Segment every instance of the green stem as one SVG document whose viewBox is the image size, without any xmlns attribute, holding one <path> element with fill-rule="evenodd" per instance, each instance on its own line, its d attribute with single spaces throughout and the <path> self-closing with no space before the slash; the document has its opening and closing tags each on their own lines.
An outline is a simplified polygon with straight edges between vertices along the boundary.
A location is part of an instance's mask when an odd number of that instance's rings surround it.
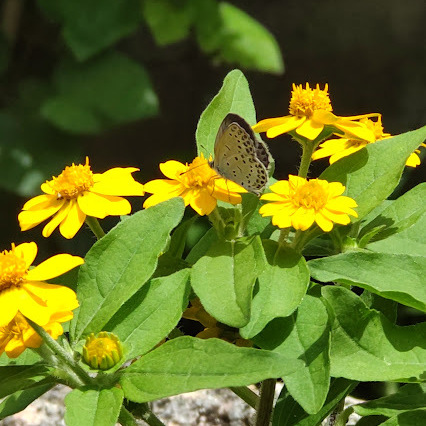
<svg viewBox="0 0 426 426">
<path fill-rule="evenodd" d="M 257 409 L 257 415 L 256 419 L 255 426 L 269 426 L 272 414 L 273 403 L 275 394 L 276 379 L 267 379 L 263 381 L 261 386 L 259 403 Z"/>
<path fill-rule="evenodd" d="M 25 318 L 31 326 L 42 338 L 45 344 L 56 356 L 59 359 L 65 364 L 65 366 L 72 370 L 82 383 L 83 384 L 89 384 L 92 382 L 92 378 L 88 374 L 73 358 L 70 353 L 69 353 L 50 336 L 43 327 L 42 327 L 30 320 L 31 319 Z"/>
<path fill-rule="evenodd" d="M 105 236 L 105 233 L 100 225 L 98 220 L 94 217 L 88 216 L 87 215 L 85 221 L 98 240 Z"/>
<path fill-rule="evenodd" d="M 230 387 L 228 388 L 253 408 L 257 408 L 256 407 L 259 403 L 259 399 L 258 395 L 247 387 L 243 386 L 239 387 Z"/>
<path fill-rule="evenodd" d="M 219 212 L 217 206 L 208 216 L 210 221 L 215 228 L 219 235 L 223 235 L 226 224 Z"/>
<path fill-rule="evenodd" d="M 333 412 L 329 417 L 328 426 L 344 426 L 346 425 L 350 415 L 351 415 L 353 411 L 353 407 L 349 407 L 345 410 L 344 411 L 345 398 L 343 398 L 336 407 Z"/>
<path fill-rule="evenodd" d="M 131 404 L 135 409 L 129 412 L 126 408 L 122 407 L 122 411 L 124 410 L 126 411 L 122 414 L 127 416 L 127 412 L 134 420 L 134 417 L 141 419 L 146 422 L 150 426 L 165 426 L 163 422 L 151 411 L 147 403 L 142 403 L 138 404 Z M 121 411 L 119 419 L 121 423 L 121 419 L 122 412 Z M 125 426 L 127 426 L 127 424 L 122 423 Z M 132 425 L 130 422 L 128 426 Z"/>
<path fill-rule="evenodd" d="M 308 141 L 302 144 L 303 151 L 298 174 L 299 177 L 306 178 L 308 173 L 312 155 L 315 148 L 315 145 L 313 141 Z"/>
</svg>

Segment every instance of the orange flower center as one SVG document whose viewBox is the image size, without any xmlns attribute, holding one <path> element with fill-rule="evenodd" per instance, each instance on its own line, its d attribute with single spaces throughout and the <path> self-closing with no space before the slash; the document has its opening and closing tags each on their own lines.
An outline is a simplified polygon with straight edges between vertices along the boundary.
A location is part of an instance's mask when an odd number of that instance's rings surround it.
<svg viewBox="0 0 426 426">
<path fill-rule="evenodd" d="M 12 286 L 18 286 L 23 281 L 25 276 L 27 273 L 27 267 L 25 261 L 21 258 L 17 256 L 14 249 L 14 245 L 12 243 L 12 250 L 8 251 L 6 250 L 0 253 L 0 292 L 9 288 Z"/>
<path fill-rule="evenodd" d="M 117 343 L 107 336 L 103 338 L 97 338 L 93 340 L 88 344 L 86 345 L 90 358 L 95 356 L 99 359 L 102 359 L 102 357 L 116 349 L 117 351 Z"/>
<path fill-rule="evenodd" d="M 94 185 L 93 174 L 86 158 L 86 164 L 84 165 L 80 164 L 75 166 L 74 162 L 71 166 L 67 166 L 59 176 L 55 177 L 51 181 L 47 182 L 56 193 L 58 198 L 70 199 L 77 198 L 78 195 L 90 189 Z"/>
<path fill-rule="evenodd" d="M 311 89 L 307 82 L 304 90 L 301 85 L 297 86 L 293 83 L 292 97 L 290 101 L 289 111 L 292 116 L 299 116 L 311 117 L 315 110 L 319 110 L 332 111 L 331 103 L 328 92 L 328 85 L 326 84 L 323 90 L 320 89 L 318 83 L 315 89 Z"/>
<path fill-rule="evenodd" d="M 17 336 L 21 336 L 24 330 L 30 327 L 24 318 L 23 315 L 18 312 L 14 318 L 5 326 L 0 327 L 0 336 L 7 337 L 9 342 L 12 339 Z"/>
<path fill-rule="evenodd" d="M 373 133 L 376 141 L 381 140 L 387 138 L 391 136 L 391 134 L 387 133 L 384 132 L 384 129 L 381 120 L 380 115 L 375 123 L 372 119 L 365 118 L 361 119 L 360 122 L 366 125 Z"/>
<path fill-rule="evenodd" d="M 297 208 L 302 207 L 308 209 L 313 209 L 317 211 L 321 210 L 325 206 L 327 202 L 327 194 L 322 187 L 322 186 L 317 183 L 316 180 L 313 180 L 308 182 L 302 186 L 296 188 L 292 197 L 292 201 Z"/>
<path fill-rule="evenodd" d="M 201 157 L 196 157 L 193 161 L 188 167 L 188 170 L 180 174 L 178 178 L 179 180 L 186 188 L 191 189 L 204 187 L 209 184 L 212 179 L 216 174 L 210 167 L 207 160 Z"/>
</svg>

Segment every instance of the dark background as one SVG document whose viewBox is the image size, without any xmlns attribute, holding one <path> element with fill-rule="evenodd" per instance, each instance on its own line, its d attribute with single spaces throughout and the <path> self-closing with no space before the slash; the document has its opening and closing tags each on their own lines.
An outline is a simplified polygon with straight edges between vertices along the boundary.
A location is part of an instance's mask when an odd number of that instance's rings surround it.
<svg viewBox="0 0 426 426">
<path fill-rule="evenodd" d="M 328 84 L 334 112 L 341 116 L 375 112 L 382 112 L 385 131 L 396 134 L 421 127 L 425 122 L 424 100 L 426 96 L 424 78 L 426 71 L 424 28 L 426 10 L 424 0 L 363 0 L 354 2 L 331 0 L 285 1 L 230 1 L 264 24 L 278 40 L 284 59 L 285 73 L 279 76 L 242 69 L 249 82 L 259 119 L 287 114 L 292 83 Z M 135 166 L 142 170 L 135 176 L 141 183 L 160 176 L 158 164 L 169 159 L 191 161 L 196 154 L 194 134 L 199 116 L 220 87 L 225 76 L 234 67 L 229 64 L 214 64 L 212 59 L 200 51 L 193 38 L 165 47 L 156 46 L 147 26 L 143 24 L 137 32 L 119 42 L 116 48 L 144 65 L 149 74 L 160 101 L 160 112 L 158 116 L 114 128 L 100 135 L 80 136 L 82 157 L 68 161 L 84 161 L 84 156 L 89 155 L 94 172 L 101 172 L 116 166 Z M 35 2 L 28 0 L 23 3 L 8 69 L 0 81 L 1 108 L 11 105 L 17 96 L 19 82 L 28 77 L 48 78 L 54 68 L 62 44 L 59 26 L 42 15 Z M 55 231 L 54 236 L 46 240 L 41 237 L 41 226 L 24 233 L 20 233 L 16 217 L 27 198 L 18 196 L 9 191 L 1 190 L 1 250 L 10 247 L 10 243 L 34 240 L 49 254 L 65 251 L 83 255 L 93 241 L 88 229 L 82 230 L 73 241 L 66 241 Z M 286 134 L 268 142 L 277 163 L 275 177 L 286 178 L 289 173 L 296 173 L 300 154 L 299 148 Z M 416 169 L 406 168 L 402 191 L 424 180 L 424 165 Z M 320 159 L 311 170 L 311 176 L 317 176 L 329 162 Z M 135 209 L 141 209 L 142 201 L 136 198 L 132 202 Z M 104 222 L 105 227 L 111 226 L 118 220 L 111 218 Z M 58 164 L 56 174 L 60 173 L 66 164 Z M 62 141 L 58 141 L 58 149 L 67 144 Z"/>
</svg>

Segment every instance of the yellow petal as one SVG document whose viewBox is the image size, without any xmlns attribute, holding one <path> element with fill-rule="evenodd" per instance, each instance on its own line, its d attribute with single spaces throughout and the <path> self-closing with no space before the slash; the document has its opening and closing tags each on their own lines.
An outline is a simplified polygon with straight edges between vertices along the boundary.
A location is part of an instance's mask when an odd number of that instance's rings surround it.
<svg viewBox="0 0 426 426">
<path fill-rule="evenodd" d="M 47 307 L 46 303 L 42 300 L 27 291 L 25 287 L 27 283 L 25 283 L 22 288 L 26 291 L 21 292 L 21 297 L 19 301 L 19 311 L 26 317 L 30 319 L 39 325 L 43 326 L 43 325 L 47 324 L 49 320 L 52 313 L 51 309 Z"/>
<path fill-rule="evenodd" d="M 417 154 L 417 153 L 413 152 L 408 158 L 406 162 L 406 166 L 412 167 L 416 167 L 421 164 L 420 158 Z"/>
<path fill-rule="evenodd" d="M 315 221 L 320 228 L 325 232 L 329 232 L 332 230 L 333 226 L 333 222 L 325 217 L 320 213 L 317 213 L 315 217 Z"/>
<path fill-rule="evenodd" d="M 299 229 L 303 231 L 307 230 L 314 222 L 315 220 L 315 213 L 313 209 L 311 209 L 299 208 L 291 217 L 292 225 L 295 229 Z"/>
<path fill-rule="evenodd" d="M 248 191 L 244 188 L 235 182 L 229 179 L 219 178 L 215 178 L 217 179 L 212 179 L 214 188 L 215 190 L 218 189 L 223 191 L 230 192 L 247 193 Z"/>
<path fill-rule="evenodd" d="M 38 250 L 37 245 L 34 241 L 29 243 L 23 243 L 15 247 L 15 253 L 19 258 L 23 258 L 26 264 L 26 267 L 29 268 L 32 264 L 36 257 L 37 253 Z"/>
<path fill-rule="evenodd" d="M 322 131 L 324 127 L 324 125 L 316 122 L 312 120 L 308 119 L 300 126 L 296 128 L 296 133 L 303 137 L 304 137 L 312 141 L 315 140 Z"/>
<path fill-rule="evenodd" d="M 145 191 L 149 193 L 166 193 L 175 194 L 171 196 L 178 196 L 184 189 L 183 185 L 179 181 L 173 180 L 160 179 L 156 179 L 148 182 L 144 185 Z"/>
<path fill-rule="evenodd" d="M 284 201 L 288 198 L 287 197 L 273 192 L 274 193 L 267 193 L 262 195 L 260 199 L 262 200 L 271 201 L 283 202 Z"/>
<path fill-rule="evenodd" d="M 229 191 L 224 191 L 215 187 L 211 192 L 212 197 L 216 199 L 221 201 L 230 203 L 234 205 L 241 203 L 242 201 L 241 195 L 237 193 Z M 210 188 L 206 190 L 210 192 Z"/>
<path fill-rule="evenodd" d="M 321 110 L 315 110 L 311 118 L 314 121 L 319 124 L 328 125 L 334 125 L 339 119 L 339 117 L 338 117 L 329 111 Z"/>
<path fill-rule="evenodd" d="M 60 232 L 65 238 L 70 239 L 74 237 L 81 227 L 86 219 L 86 215 L 80 209 L 76 200 L 72 200 L 70 209 L 68 214 L 66 217 L 61 223 L 59 228 Z"/>
<path fill-rule="evenodd" d="M 9 358 L 17 358 L 26 348 L 26 347 L 17 336 L 16 336 L 9 341 L 5 348 L 6 353 Z"/>
<path fill-rule="evenodd" d="M 99 195 L 88 191 L 83 193 L 77 198 L 78 204 L 83 213 L 87 215 L 102 219 L 109 215 L 128 215 L 131 211 L 131 204 L 125 199 L 120 197 L 104 195 Z"/>
<path fill-rule="evenodd" d="M 136 168 L 113 168 L 102 174 L 95 174 L 93 177 L 95 182 L 90 192 L 93 192 L 104 195 L 127 196 L 140 196 L 144 195 L 144 189 L 142 184 L 134 180 L 131 174 L 132 173 L 140 170 Z"/>
<path fill-rule="evenodd" d="M 28 230 L 36 226 L 60 210 L 61 208 L 66 202 L 65 200 L 58 200 L 50 202 L 46 208 L 38 210 L 37 208 L 40 206 L 33 206 L 34 210 L 26 210 L 19 213 L 18 218 L 19 224 L 22 231 Z"/>
<path fill-rule="evenodd" d="M 329 199 L 339 196 L 344 193 L 345 189 L 346 189 L 344 185 L 342 183 L 338 182 L 329 182 L 331 183 L 326 182 L 326 185 L 322 185 L 324 181 L 320 180 L 318 180 L 318 184 L 320 184 L 328 193 Z"/>
<path fill-rule="evenodd" d="M 57 201 L 57 197 L 51 195 L 43 194 L 30 199 L 24 205 L 22 209 L 27 210 L 35 208 L 39 209 L 40 208 L 45 208 L 53 202 Z"/>
<path fill-rule="evenodd" d="M 306 119 L 306 117 L 301 117 L 289 116 L 285 118 L 288 118 L 283 124 L 273 127 L 268 130 L 266 134 L 268 138 L 273 138 L 277 136 L 295 129 L 304 123 Z"/>
<path fill-rule="evenodd" d="M 65 286 L 50 284 L 42 282 L 28 281 L 23 284 L 23 288 L 27 296 L 37 302 L 42 307 L 50 309 L 49 314 L 49 321 L 51 316 L 57 312 L 71 311 L 79 306 L 76 296 L 76 293 L 71 289 Z"/>
<path fill-rule="evenodd" d="M 73 256 L 69 254 L 59 254 L 49 258 L 34 268 L 29 271 L 26 277 L 27 281 L 42 281 L 51 279 L 59 276 L 84 263 L 84 259 L 78 256 Z"/>
<path fill-rule="evenodd" d="M 330 164 L 332 164 L 340 159 L 350 155 L 360 150 L 366 146 L 368 142 L 364 145 L 353 146 L 342 151 L 335 153 L 331 155 L 329 160 Z"/>
<path fill-rule="evenodd" d="M 59 224 L 64 220 L 68 213 L 71 206 L 70 202 L 65 202 L 63 205 L 50 222 L 47 223 L 43 229 L 42 234 L 45 237 L 49 237 Z"/>
<path fill-rule="evenodd" d="M 346 145 L 349 139 L 342 138 L 338 139 L 331 139 L 319 145 L 319 149 L 314 152 L 311 158 L 314 160 L 327 157 L 334 154 L 338 152 L 344 151 L 348 147 Z"/>
<path fill-rule="evenodd" d="M 285 214 L 279 214 L 272 217 L 272 224 L 280 228 L 287 228 L 292 226 L 291 221 L 291 216 L 289 216 Z"/>
<path fill-rule="evenodd" d="M 208 190 L 204 189 L 199 191 L 196 195 L 194 194 L 190 203 L 191 207 L 200 215 L 207 215 L 211 213 L 215 208 L 217 204 L 216 199 L 209 194 Z"/>
<path fill-rule="evenodd" d="M 288 195 L 289 193 L 289 182 L 285 180 L 281 180 L 271 185 L 269 188 L 272 191 L 279 194 Z"/>
<path fill-rule="evenodd" d="M 57 322 L 51 322 L 44 327 L 48 332 L 51 336 L 52 338 L 56 340 L 59 336 L 63 334 L 63 329 L 61 325 Z"/>
<path fill-rule="evenodd" d="M 321 215 L 327 219 L 335 223 L 341 224 L 342 225 L 346 225 L 350 223 L 350 219 L 348 215 L 341 212 L 334 212 L 326 208 L 325 208 L 321 210 Z"/>
<path fill-rule="evenodd" d="M 252 126 L 252 130 L 256 133 L 261 133 L 266 131 L 273 127 L 286 123 L 291 116 L 282 116 L 284 117 L 279 117 L 266 119 L 259 121 L 256 125 Z"/>
<path fill-rule="evenodd" d="M 57 194 L 55 190 L 50 186 L 48 182 L 46 182 L 41 185 L 41 190 L 47 194 L 57 196 Z"/>
<path fill-rule="evenodd" d="M 13 286 L 6 290 L 0 291 L 0 307 L 1 305 L 0 314 L 0 327 L 4 327 L 14 318 L 18 311 L 18 307 L 21 294 L 21 290 Z"/>
<path fill-rule="evenodd" d="M 50 321 L 61 322 L 67 322 L 73 318 L 73 312 L 71 311 L 64 311 L 62 312 L 56 312 L 51 316 Z"/>
<path fill-rule="evenodd" d="M 161 163 L 159 167 L 161 171 L 164 175 L 170 179 L 176 179 L 181 173 L 186 172 L 188 168 L 183 164 L 179 162 L 174 160 L 171 160 L 164 163 Z"/>
<path fill-rule="evenodd" d="M 374 132 L 361 123 L 342 119 L 332 125 L 338 129 L 341 130 L 347 134 L 352 135 L 360 139 L 365 140 L 371 143 L 375 142 L 376 138 L 375 137 Z"/>
<path fill-rule="evenodd" d="M 175 197 L 177 197 L 175 195 L 167 193 L 159 193 L 153 195 L 146 199 L 143 205 L 144 208 L 148 208 Z M 189 204 L 185 202 L 185 207 Z"/>
</svg>

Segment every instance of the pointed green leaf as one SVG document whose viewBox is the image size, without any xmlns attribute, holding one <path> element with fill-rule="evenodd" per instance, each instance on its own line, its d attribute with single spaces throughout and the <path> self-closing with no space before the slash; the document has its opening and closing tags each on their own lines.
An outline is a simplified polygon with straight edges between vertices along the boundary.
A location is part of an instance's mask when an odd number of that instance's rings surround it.
<svg viewBox="0 0 426 426">
<path fill-rule="evenodd" d="M 402 173 L 405 167 L 405 163 L 410 154 L 426 139 L 426 125 L 422 128 L 371 144 L 359 151 L 334 163 L 323 172 L 320 177 L 331 182 L 338 181 L 346 186 L 346 195 L 354 199 L 358 205 L 356 210 L 360 218 L 362 218 L 391 194 L 399 182 Z"/>
<path fill-rule="evenodd" d="M 0 404 L 0 420 L 4 419 L 5 417 L 10 416 L 23 410 L 30 404 L 35 400 L 52 388 L 56 383 L 52 380 L 51 382 L 43 381 L 28 388 L 24 390 L 19 390 L 5 398 Z"/>
<path fill-rule="evenodd" d="M 27 388 L 46 378 L 49 372 L 48 368 L 45 365 L 39 364 L 32 366 L 6 366 L 0 367 L 0 398 L 2 398 L 17 391 Z"/>
<path fill-rule="evenodd" d="M 331 353 L 331 375 L 337 377 L 345 377 L 353 380 L 368 381 L 400 381 L 415 382 L 424 379 L 424 372 L 426 368 L 426 323 L 403 327 L 394 325 L 380 313 L 374 310 L 370 310 L 358 296 L 343 287 L 327 286 L 322 289 L 323 296 L 326 300 L 330 309 L 334 316 L 334 322 L 332 328 Z"/>
<path fill-rule="evenodd" d="M 260 238 L 257 236 L 253 238 L 240 239 L 235 241 L 219 241 L 211 246 L 207 253 L 193 266 L 191 274 L 191 285 L 208 313 L 222 323 L 238 328 L 248 323 L 250 316 L 250 310 L 253 287 L 256 279 L 263 270 L 265 265 L 263 250 Z"/>
<path fill-rule="evenodd" d="M 424 278 L 426 274 L 426 265 L 425 258 L 420 256 L 396 255 L 361 251 L 343 253 L 338 255 L 312 260 L 308 262 L 312 277 L 323 282 L 339 282 L 353 285 L 364 288 L 385 298 L 391 299 L 403 304 L 413 307 L 422 311 L 426 311 L 426 288 L 424 284 Z"/>
<path fill-rule="evenodd" d="M 133 61 L 122 54 L 115 52 L 110 52 L 97 56 L 86 63 L 76 63 L 70 60 L 63 61 L 54 73 L 53 84 L 56 93 L 42 103 L 41 112 L 44 118 L 57 127 L 70 133 L 96 133 L 120 124 L 155 115 L 158 110 L 158 101 L 148 75 L 141 65 Z"/>
<path fill-rule="evenodd" d="M 323 406 L 317 413 L 310 415 L 304 411 L 300 405 L 294 400 L 285 387 L 283 388 L 275 406 L 273 416 L 272 426 L 316 426 L 320 425 L 322 420 L 328 416 L 340 401 L 354 389 L 359 382 L 356 382 L 340 378 L 331 380 L 330 388 L 325 402 Z"/>
<path fill-rule="evenodd" d="M 184 207 L 183 199 L 177 197 L 142 211 L 137 212 L 126 220 L 121 222 L 104 237 L 94 244 L 86 256 L 85 263 L 80 270 L 77 296 L 80 302 L 80 307 L 73 319 L 71 329 L 73 340 L 77 340 L 84 334 L 100 332 L 104 326 L 123 304 L 127 300 L 135 294 L 147 281 L 156 269 L 158 258 L 166 248 L 171 230 L 176 227 L 183 215 Z"/>
<path fill-rule="evenodd" d="M 190 264 L 195 264 L 201 257 L 205 255 L 211 246 L 218 241 L 217 231 L 213 228 L 210 228 L 200 239 L 194 246 L 189 253 L 185 260 Z"/>
<path fill-rule="evenodd" d="M 383 426 L 424 426 L 426 423 L 426 409 L 417 409 L 419 410 L 408 411 L 397 415 L 380 424 Z"/>
<path fill-rule="evenodd" d="M 217 53 L 218 58 L 232 64 L 233 63 L 244 68 L 273 73 L 280 74 L 284 72 L 284 66 L 279 46 L 273 35 L 262 25 L 256 20 L 237 7 L 227 2 L 221 2 L 219 6 L 219 10 L 222 22 L 222 35 Z"/>
<path fill-rule="evenodd" d="M 330 380 L 330 372 L 329 349 L 330 329 L 327 310 L 319 298 L 307 294 L 298 308 L 290 317 L 276 319 L 270 322 L 266 327 L 254 340 L 261 348 L 271 350 L 293 359 L 300 359 L 306 362 L 304 366 L 284 378 L 285 385 L 292 396 L 303 408 L 307 413 L 314 414 L 320 410 L 324 403 L 328 393 Z"/>
<path fill-rule="evenodd" d="M 228 113 L 232 112 L 240 115 L 252 126 L 256 123 L 255 109 L 247 81 L 243 73 L 239 70 L 232 70 L 225 78 L 222 87 L 217 95 L 213 99 L 202 114 L 198 123 L 196 133 L 197 150 L 198 154 L 203 153 L 205 158 L 209 158 L 214 152 L 214 146 L 217 132 L 222 121 Z"/>
<path fill-rule="evenodd" d="M 66 411 L 64 420 L 67 426 L 114 426 L 117 421 L 123 401 L 123 392 L 120 388 L 112 387 L 114 388 L 97 390 L 91 389 L 75 389 L 65 397 L 65 401 Z"/>
<path fill-rule="evenodd" d="M 426 407 L 426 384 L 409 384 L 402 387 L 394 394 L 387 396 L 361 404 L 353 406 L 355 412 L 361 416 L 382 415 L 389 417 L 395 416 L 403 412 L 422 408 Z"/>
<path fill-rule="evenodd" d="M 284 248 L 279 248 L 278 243 L 270 240 L 264 240 L 263 245 L 267 260 L 266 266 L 264 271 L 258 278 L 258 290 L 253 299 L 250 322 L 239 331 L 242 337 L 248 339 L 261 332 L 266 325 L 274 318 L 290 316 L 300 304 L 306 292 L 309 282 L 309 272 L 304 258 L 298 253 L 290 249 Z"/>
<path fill-rule="evenodd" d="M 233 386 L 245 386 L 269 378 L 275 378 L 289 374 L 301 365 L 301 361 L 288 359 L 279 354 L 258 349 L 238 347 L 218 339 L 210 339 L 204 340 L 186 336 L 171 340 L 143 356 L 124 371 L 120 381 L 126 398 L 138 402 L 144 402 L 168 396 L 206 388 L 219 388 Z"/>
<path fill-rule="evenodd" d="M 188 304 L 189 284 L 189 270 L 185 269 L 168 276 L 153 279 L 140 290 L 129 300 L 125 303 L 104 328 L 104 330 L 111 331 L 119 337 L 125 349 L 125 357 L 124 361 L 143 354 L 151 349 L 169 334 L 172 329 L 176 326 Z"/>
</svg>

